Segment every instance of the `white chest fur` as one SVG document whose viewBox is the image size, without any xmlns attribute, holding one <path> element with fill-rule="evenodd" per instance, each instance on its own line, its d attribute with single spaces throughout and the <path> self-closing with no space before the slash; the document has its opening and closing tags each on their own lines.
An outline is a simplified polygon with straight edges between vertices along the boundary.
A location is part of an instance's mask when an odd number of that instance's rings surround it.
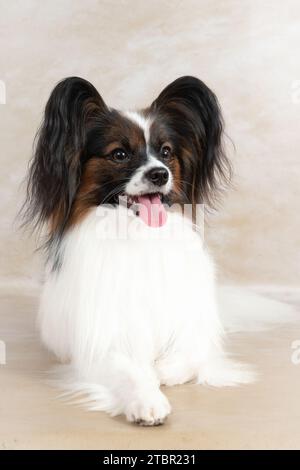
<svg viewBox="0 0 300 470">
<path fill-rule="evenodd" d="M 70 358 L 77 363 L 87 355 L 92 360 L 107 353 L 111 348 L 129 351 L 142 359 L 153 360 L 176 349 L 192 350 L 201 356 L 207 353 L 212 341 L 216 342 L 220 331 L 215 305 L 213 264 L 205 251 L 199 234 L 194 231 L 190 222 L 177 213 L 169 213 L 166 225 L 158 229 L 148 227 L 137 217 L 133 218 L 127 210 L 121 208 L 117 225 L 117 210 L 111 209 L 102 210 L 94 209 L 82 222 L 68 233 L 61 245 L 61 266 L 58 272 L 49 273 L 41 300 L 40 318 L 42 336 L 46 344 L 62 359 Z"/>
</svg>

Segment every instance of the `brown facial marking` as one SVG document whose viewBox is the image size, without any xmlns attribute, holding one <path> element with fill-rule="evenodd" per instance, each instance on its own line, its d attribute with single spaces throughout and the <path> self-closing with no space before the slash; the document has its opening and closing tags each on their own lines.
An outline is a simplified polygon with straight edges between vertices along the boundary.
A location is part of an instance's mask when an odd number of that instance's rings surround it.
<svg viewBox="0 0 300 470">
<path fill-rule="evenodd" d="M 170 164 L 170 168 L 173 175 L 173 192 L 180 197 L 182 192 L 181 174 L 181 170 L 179 162 L 177 157 L 175 156 Z"/>
<path fill-rule="evenodd" d="M 80 182 L 72 207 L 70 215 L 67 224 L 67 229 L 81 221 L 93 207 L 95 207 L 102 203 L 110 203 L 113 196 L 122 192 L 127 181 L 141 164 L 146 157 L 146 144 L 143 131 L 140 127 L 116 111 L 111 125 L 107 129 L 103 131 L 103 136 L 99 135 L 99 153 L 90 157 L 82 166 Z M 130 159 L 123 163 L 114 161 L 112 157 L 112 152 L 119 148 L 124 149 L 130 155 Z"/>
<path fill-rule="evenodd" d="M 49 233 L 56 233 L 58 229 L 63 223 L 65 211 L 65 204 L 63 200 L 62 200 L 60 201 L 59 201 L 58 205 L 55 210 L 50 217 L 49 222 Z"/>
<path fill-rule="evenodd" d="M 80 185 L 76 194 L 75 200 L 73 204 L 70 217 L 68 221 L 67 228 L 75 224 L 79 223 L 82 219 L 88 212 L 90 208 L 97 204 L 95 198 L 98 186 L 96 176 L 99 171 L 104 167 L 105 169 L 105 160 L 101 160 L 97 158 L 92 158 L 86 163 L 81 179 Z"/>
<path fill-rule="evenodd" d="M 102 155 L 106 155 L 116 148 L 121 148 L 125 146 L 129 146 L 132 151 L 137 152 L 146 146 L 144 134 L 143 130 L 135 123 L 129 119 L 118 112 L 114 111 L 113 114 L 113 118 L 111 124 L 103 132 L 103 139 L 105 142 L 105 149 Z"/>
<path fill-rule="evenodd" d="M 66 207 L 66 203 L 64 199 L 61 199 L 58 203 L 49 219 L 49 226 L 48 224 L 50 234 L 54 234 L 60 230 L 58 229 L 64 225 L 65 216 L 67 208 Z M 77 153 L 70 162 L 69 166 L 70 170 L 74 169 L 75 170 L 79 163 L 80 158 L 80 154 L 78 153 Z"/>
</svg>

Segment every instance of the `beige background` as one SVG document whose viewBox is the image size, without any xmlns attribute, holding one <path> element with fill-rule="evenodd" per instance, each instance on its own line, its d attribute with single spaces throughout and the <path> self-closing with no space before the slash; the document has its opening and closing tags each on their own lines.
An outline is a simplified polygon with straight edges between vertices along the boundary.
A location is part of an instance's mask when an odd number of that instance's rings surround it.
<svg viewBox="0 0 300 470">
<path fill-rule="evenodd" d="M 235 145 L 235 152 L 229 141 L 227 146 L 235 167 L 234 187 L 226 196 L 219 212 L 213 215 L 206 231 L 207 238 L 224 276 L 237 282 L 254 284 L 299 285 L 299 252 L 300 230 L 299 212 L 300 144 L 299 120 L 300 114 L 300 4 L 298 0 L 239 0 L 172 0 L 99 0 L 46 0 L 0 0 L 0 79 L 5 82 L 7 91 L 6 104 L 0 104 L 0 156 L 1 160 L 0 213 L 0 245 L 1 255 L 0 282 L 16 286 L 39 279 L 41 257 L 32 255 L 34 242 L 15 230 L 13 219 L 22 196 L 19 186 L 25 173 L 34 134 L 40 121 L 43 107 L 54 84 L 64 76 L 79 75 L 91 81 L 111 106 L 124 108 L 147 105 L 167 83 L 181 75 L 192 74 L 204 80 L 217 94 L 223 107 L 228 133 Z"/>
</svg>

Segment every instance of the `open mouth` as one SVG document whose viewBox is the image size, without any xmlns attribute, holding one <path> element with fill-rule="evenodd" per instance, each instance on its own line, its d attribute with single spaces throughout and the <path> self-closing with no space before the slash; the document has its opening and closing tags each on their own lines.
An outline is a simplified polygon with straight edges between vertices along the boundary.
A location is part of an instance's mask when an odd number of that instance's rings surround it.
<svg viewBox="0 0 300 470">
<path fill-rule="evenodd" d="M 134 211 L 135 215 L 141 218 L 145 224 L 151 227 L 159 227 L 163 226 L 166 222 L 167 218 L 167 214 L 166 209 L 164 205 L 164 198 L 162 194 L 158 192 L 148 193 L 137 195 L 130 195 L 125 193 L 118 195 L 119 203 L 125 205 Z"/>
</svg>

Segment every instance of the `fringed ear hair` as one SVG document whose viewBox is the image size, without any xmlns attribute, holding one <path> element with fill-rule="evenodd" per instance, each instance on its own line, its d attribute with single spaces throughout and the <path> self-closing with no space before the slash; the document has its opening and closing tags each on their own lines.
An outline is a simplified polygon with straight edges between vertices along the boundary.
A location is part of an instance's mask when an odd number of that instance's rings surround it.
<svg viewBox="0 0 300 470">
<path fill-rule="evenodd" d="M 214 93 L 199 79 L 189 76 L 184 76 L 169 84 L 152 104 L 149 112 L 161 114 L 180 139 L 182 151 L 181 158 L 183 191 L 191 204 L 207 202 L 212 205 L 223 182 L 227 180 L 230 174 L 230 166 L 222 147 L 223 119 L 218 101 Z"/>
<path fill-rule="evenodd" d="M 77 77 L 70 77 L 59 82 L 52 92 L 45 108 L 44 119 L 37 135 L 34 154 L 29 172 L 25 218 L 26 222 L 33 222 L 35 229 L 48 221 L 50 233 L 49 241 L 60 235 L 63 231 L 68 218 L 73 200 L 80 181 L 81 166 L 84 159 L 84 150 L 88 135 L 93 129 L 98 118 L 107 111 L 107 107 L 99 94 L 92 84 L 85 80 Z"/>
</svg>

